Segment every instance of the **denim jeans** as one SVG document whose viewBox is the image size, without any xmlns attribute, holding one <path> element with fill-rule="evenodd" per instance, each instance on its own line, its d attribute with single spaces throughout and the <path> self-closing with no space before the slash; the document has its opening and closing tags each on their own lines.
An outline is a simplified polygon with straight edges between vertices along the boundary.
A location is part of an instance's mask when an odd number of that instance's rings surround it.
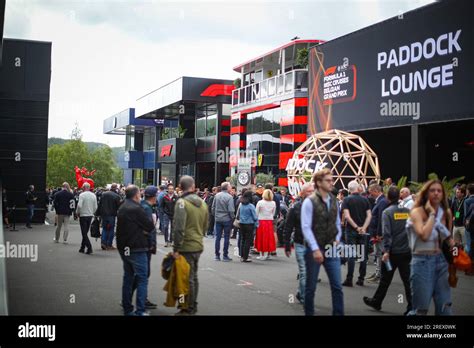
<svg viewBox="0 0 474 348">
<path fill-rule="evenodd" d="M 103 245 L 108 246 L 106 247 L 111 247 L 114 239 L 114 235 L 115 221 L 116 217 L 114 216 L 103 216 L 102 219 L 102 224 L 103 230 L 101 240 Z"/>
<path fill-rule="evenodd" d="M 129 256 L 128 256 L 121 252 L 120 255 L 122 259 L 124 271 L 122 289 L 122 303 L 125 315 L 143 315 L 145 312 L 145 302 L 147 297 L 148 275 L 148 261 L 147 252 L 143 251 L 144 252 L 131 252 Z M 133 286 L 135 281 L 137 287 L 136 302 L 136 309 L 135 313 L 133 312 L 134 308 L 132 302 Z"/>
<path fill-rule="evenodd" d="M 472 243 L 474 239 L 473 237 L 474 233 L 474 231 L 470 231 L 466 229 L 465 232 L 466 241 L 466 245 L 465 252 L 469 254 L 471 257 L 472 259 L 474 256 L 474 251 L 472 247 Z"/>
<path fill-rule="evenodd" d="M 224 257 L 228 257 L 228 252 L 230 237 L 230 235 L 232 227 L 232 221 L 228 221 L 224 222 L 216 222 L 215 225 L 215 231 L 216 235 L 215 244 L 215 255 L 220 258 L 220 244 L 222 236 L 222 233 L 224 233 L 224 242 L 223 255 Z"/>
<path fill-rule="evenodd" d="M 300 296 L 301 301 L 304 303 L 305 292 L 306 278 L 306 272 L 305 257 L 306 247 L 302 244 L 294 243 L 295 253 L 296 258 L 298 266 L 299 274 L 299 285 L 298 292 Z"/>
<path fill-rule="evenodd" d="M 343 294 L 341 280 L 341 262 L 339 257 L 325 257 L 322 264 L 325 269 L 329 279 L 331 290 L 332 299 L 333 315 L 344 315 L 344 307 Z M 321 265 L 314 260 L 312 251 L 310 248 L 306 248 L 305 258 L 306 274 L 306 282 L 304 308 L 306 316 L 314 316 L 314 297 Z"/>
<path fill-rule="evenodd" d="M 162 209 L 158 209 L 159 226 L 159 229 L 162 233 L 163 231 L 163 217 L 164 213 Z"/>
<path fill-rule="evenodd" d="M 410 279 L 412 293 L 413 309 L 410 314 L 421 315 L 427 315 L 431 300 L 434 299 L 435 309 L 435 315 L 452 315 L 452 307 L 451 292 L 448 280 L 448 264 L 443 254 L 439 253 L 434 255 L 412 255 Z"/>
<path fill-rule="evenodd" d="M 357 231 L 350 230 L 346 230 L 346 244 L 351 245 L 359 245 L 363 248 L 364 256 L 364 260 L 360 262 L 359 267 L 359 280 L 364 281 L 366 275 L 366 271 L 368 254 L 368 235 L 361 235 L 357 233 Z M 348 259 L 348 268 L 347 279 L 352 281 L 354 273 L 356 259 L 353 256 Z"/>
<path fill-rule="evenodd" d="M 27 207 L 27 226 L 30 226 L 34 215 L 34 208 L 35 206 L 31 204 L 28 204 Z"/>
<path fill-rule="evenodd" d="M 172 218 L 165 213 L 163 215 L 163 221 L 162 228 L 163 226 L 162 232 L 164 233 L 165 241 L 166 243 L 170 242 L 171 244 L 172 240 L 172 234 L 170 230 L 170 228 L 172 225 Z"/>
</svg>

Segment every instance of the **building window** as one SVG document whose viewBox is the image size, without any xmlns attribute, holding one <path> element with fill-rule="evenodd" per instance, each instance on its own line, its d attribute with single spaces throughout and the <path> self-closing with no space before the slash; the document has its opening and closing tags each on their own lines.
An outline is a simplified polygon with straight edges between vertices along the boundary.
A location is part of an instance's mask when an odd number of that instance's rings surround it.
<svg viewBox="0 0 474 348">
<path fill-rule="evenodd" d="M 127 126 L 126 129 L 126 140 L 125 151 L 134 151 L 135 149 L 134 144 L 135 146 L 135 138 L 134 127 L 132 126 Z"/>
<path fill-rule="evenodd" d="M 161 166 L 161 178 L 162 184 L 172 183 L 174 186 L 176 183 L 176 164 L 170 164 L 162 163 Z"/>
<path fill-rule="evenodd" d="M 222 104 L 222 115 L 225 116 L 230 116 L 231 114 L 231 109 L 232 105 L 230 104 Z"/>
<path fill-rule="evenodd" d="M 203 117 L 196 120 L 196 128 L 195 126 L 196 132 L 196 138 L 206 137 L 206 117 Z"/>
<path fill-rule="evenodd" d="M 150 150 L 154 150 L 155 148 L 155 142 L 156 142 L 155 138 L 156 132 L 155 133 L 155 128 L 147 128 L 144 130 L 143 143 L 143 150 L 145 151 Z"/>
<path fill-rule="evenodd" d="M 207 130 L 206 135 L 209 136 L 214 136 L 218 133 L 216 132 L 217 124 L 217 114 L 213 114 L 215 115 L 208 116 L 207 119 Z"/>
</svg>

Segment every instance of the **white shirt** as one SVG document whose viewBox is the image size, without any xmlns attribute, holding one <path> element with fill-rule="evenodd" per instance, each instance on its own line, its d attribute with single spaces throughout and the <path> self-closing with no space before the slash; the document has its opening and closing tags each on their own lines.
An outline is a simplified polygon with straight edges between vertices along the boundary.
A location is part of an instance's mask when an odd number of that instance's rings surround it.
<svg viewBox="0 0 474 348">
<path fill-rule="evenodd" d="M 93 193 L 89 191 L 85 191 L 79 195 L 79 200 L 77 208 L 77 214 L 81 217 L 93 216 L 97 209 L 97 199 L 94 193 Z"/>
<path fill-rule="evenodd" d="M 276 206 L 275 201 L 267 201 L 263 199 L 257 202 L 256 209 L 257 215 L 259 220 L 271 220 L 273 221 L 276 208 Z"/>
<path fill-rule="evenodd" d="M 411 210 L 413 208 L 414 204 L 414 202 L 411 196 L 412 195 L 410 195 L 406 197 L 406 198 L 402 200 L 401 205 L 402 207 L 407 208 Z"/>
</svg>

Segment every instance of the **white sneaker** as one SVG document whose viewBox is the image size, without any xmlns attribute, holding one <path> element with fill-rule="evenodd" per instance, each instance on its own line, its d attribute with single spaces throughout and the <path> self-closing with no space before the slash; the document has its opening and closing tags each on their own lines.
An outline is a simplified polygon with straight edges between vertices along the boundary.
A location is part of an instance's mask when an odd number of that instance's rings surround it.
<svg viewBox="0 0 474 348">
<path fill-rule="evenodd" d="M 58 240 L 54 239 L 53 240 L 54 243 L 59 243 Z"/>
<path fill-rule="evenodd" d="M 260 256 L 257 256 L 256 259 L 259 260 L 264 260 L 264 257 Z"/>
<path fill-rule="evenodd" d="M 69 243 L 65 240 L 64 239 L 63 244 L 67 244 Z"/>
</svg>

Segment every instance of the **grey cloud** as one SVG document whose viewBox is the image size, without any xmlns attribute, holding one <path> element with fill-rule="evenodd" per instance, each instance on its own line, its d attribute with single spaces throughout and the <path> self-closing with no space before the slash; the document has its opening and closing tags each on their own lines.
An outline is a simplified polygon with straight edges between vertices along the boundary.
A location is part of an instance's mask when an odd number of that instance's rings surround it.
<svg viewBox="0 0 474 348">
<path fill-rule="evenodd" d="M 140 40 L 155 42 L 170 41 L 177 39 L 194 40 L 205 39 L 230 39 L 239 40 L 254 44 L 258 43 L 285 42 L 296 35 L 305 38 L 331 39 L 343 35 L 372 23 L 388 18 L 418 6 L 419 4 L 407 1 L 333 1 L 297 2 L 195 2 L 135 1 L 48 0 L 34 3 L 42 8 L 63 13 L 86 25 L 108 24 Z M 364 8 L 369 8 L 378 6 L 380 18 L 369 18 L 364 15 Z"/>
</svg>

